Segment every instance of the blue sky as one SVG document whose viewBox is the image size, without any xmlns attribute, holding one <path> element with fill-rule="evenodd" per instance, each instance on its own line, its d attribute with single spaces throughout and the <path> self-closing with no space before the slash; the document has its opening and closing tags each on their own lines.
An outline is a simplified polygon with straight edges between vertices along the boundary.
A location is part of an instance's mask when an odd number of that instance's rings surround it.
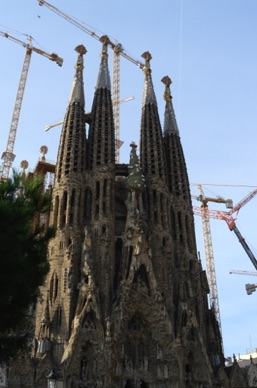
<svg viewBox="0 0 257 388">
<path fill-rule="evenodd" d="M 173 100 L 191 183 L 216 184 L 203 186 L 207 196 L 219 196 L 233 199 L 235 205 L 256 186 L 257 146 L 257 53 L 256 49 L 257 27 L 257 0 L 201 0 L 117 1 L 51 0 L 52 4 L 84 23 L 99 35 L 106 34 L 122 43 L 127 53 L 135 59 L 142 61 L 141 54 L 148 49 L 153 57 L 151 64 L 153 80 L 162 124 L 164 108 L 162 76 L 169 75 L 173 81 L 172 88 Z M 49 53 L 55 52 L 65 60 L 62 68 L 40 55 L 33 53 L 26 86 L 14 151 L 16 155 L 14 166 L 18 167 L 22 159 L 28 160 L 30 169 L 34 169 L 42 145 L 48 145 L 47 158 L 55 162 L 61 127 L 52 128 L 48 133 L 44 131 L 45 125 L 61 121 L 64 116 L 71 87 L 76 59 L 75 47 L 79 44 L 84 44 L 88 51 L 85 57 L 84 81 L 85 85 L 86 111 L 90 111 L 99 64 L 101 44 L 49 10 L 45 7 L 40 7 L 37 0 L 13 0 L 0 2 L 0 30 L 25 41 L 27 37 L 23 33 L 33 35 L 35 46 Z M 229 231 L 224 221 L 211 220 L 211 226 L 215 259 L 225 355 L 242 354 L 257 347 L 256 325 L 257 321 L 257 292 L 249 297 L 245 291 L 245 283 L 257 283 L 257 278 L 240 275 L 229 275 L 230 269 L 255 270 L 233 233 Z M 1 61 L 0 67 L 0 153 L 5 150 L 20 75 L 25 53 L 24 48 L 0 36 Z M 134 96 L 135 100 L 120 105 L 121 117 L 120 136 L 124 143 L 121 149 L 121 162 L 128 162 L 130 141 L 139 142 L 139 134 L 143 80 L 143 73 L 133 64 L 121 57 L 121 98 Z M 251 248 L 256 252 L 257 196 L 240 210 L 237 220 L 237 225 Z M 195 220 L 198 248 L 205 268 L 201 221 L 197 216 Z M 223 204 L 210 204 L 209 208 L 226 210 Z M 198 187 L 192 184 L 191 189 L 192 194 L 199 194 Z M 112 72 L 112 52 L 110 52 L 109 65 Z"/>
</svg>

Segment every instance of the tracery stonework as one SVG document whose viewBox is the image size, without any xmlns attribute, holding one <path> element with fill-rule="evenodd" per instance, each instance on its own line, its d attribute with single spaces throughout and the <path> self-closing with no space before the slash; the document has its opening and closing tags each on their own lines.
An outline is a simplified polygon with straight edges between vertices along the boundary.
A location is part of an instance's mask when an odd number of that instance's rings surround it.
<svg viewBox="0 0 257 388">
<path fill-rule="evenodd" d="M 20 387 L 23 382 L 26 387 L 44 388 L 47 384 L 46 375 L 55 370 L 59 387 L 76 388 L 96 387 L 207 388 L 231 386 L 229 378 L 225 373 L 220 334 L 213 314 L 208 305 L 207 296 L 209 291 L 206 276 L 197 257 L 193 216 L 187 171 L 171 98 L 169 77 L 164 77 L 165 89 L 165 117 L 163 131 L 161 127 L 150 67 L 151 53 L 143 53 L 146 60 L 140 135 L 140 158 L 137 152 L 137 145 L 132 141 L 129 164 L 115 164 L 115 140 L 107 50 L 108 39 L 104 38 L 100 67 L 91 112 L 85 116 L 83 77 L 83 55 L 87 52 L 79 46 L 75 75 L 60 140 L 52 198 L 50 221 L 57 229 L 56 237 L 49 244 L 50 269 L 45 286 L 41 290 L 42 298 L 37 305 L 35 327 L 35 344 L 32 354 L 23 355 L 23 359 L 17 360 L 9 369 L 9 387 Z M 21 362 L 27 377 L 26 382 L 20 368 Z M 85 130 L 86 118 L 90 125 Z"/>
</svg>

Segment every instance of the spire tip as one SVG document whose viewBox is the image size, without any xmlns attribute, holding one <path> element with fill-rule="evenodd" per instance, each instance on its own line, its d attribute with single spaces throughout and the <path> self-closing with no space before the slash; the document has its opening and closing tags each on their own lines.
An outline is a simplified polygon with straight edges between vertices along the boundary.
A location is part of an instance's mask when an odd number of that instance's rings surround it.
<svg viewBox="0 0 257 388">
<path fill-rule="evenodd" d="M 75 49 L 75 51 L 79 53 L 81 55 L 82 55 L 86 54 L 87 50 L 86 49 L 83 45 L 78 45 Z"/>
<path fill-rule="evenodd" d="M 166 102 L 170 102 L 172 98 L 170 90 L 170 86 L 172 82 L 169 76 L 164 76 L 161 81 L 164 83 L 165 87 L 164 96 L 163 94 L 164 99 Z"/>
<path fill-rule="evenodd" d="M 107 59 L 108 58 L 108 54 L 107 49 L 108 44 L 110 44 L 110 40 L 108 36 L 106 35 L 103 36 L 99 39 L 100 41 L 103 45 L 102 49 L 101 56 L 103 59 Z"/>
<path fill-rule="evenodd" d="M 145 65 L 143 69 L 144 73 L 147 74 L 151 72 L 150 65 L 150 61 L 152 58 L 152 57 L 149 51 L 144 52 L 141 56 L 145 59 Z"/>
</svg>

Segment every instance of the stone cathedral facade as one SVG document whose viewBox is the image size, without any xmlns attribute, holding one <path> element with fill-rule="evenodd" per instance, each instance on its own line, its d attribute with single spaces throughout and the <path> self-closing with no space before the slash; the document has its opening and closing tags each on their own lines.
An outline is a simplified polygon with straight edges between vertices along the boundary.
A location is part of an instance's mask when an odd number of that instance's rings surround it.
<svg viewBox="0 0 257 388">
<path fill-rule="evenodd" d="M 85 115 L 83 76 L 83 62 L 86 51 L 82 45 L 77 47 L 78 56 L 73 84 L 61 134 L 53 188 L 50 221 L 57 228 L 56 236 L 49 244 L 50 270 L 36 310 L 35 339 L 32 354 L 25 356 L 9 370 L 9 387 L 46 387 L 49 373 L 54 371 L 58 387 L 77 388 L 122 388 L 135 387 L 164 388 L 169 387 L 180 388 L 187 387 L 208 388 L 228 386 L 228 379 L 225 372 L 221 337 L 213 312 L 208 306 L 207 296 L 209 291 L 206 275 L 197 256 L 194 223 L 188 177 L 182 146 L 173 108 L 170 87 L 171 81 L 167 75 L 162 80 L 164 87 L 165 113 L 163 131 L 161 126 L 150 66 L 151 54 L 147 52 L 143 54 L 145 61 L 143 95 L 139 150 L 132 140 L 128 164 L 115 164 L 115 136 L 107 48 L 109 39 L 103 36 L 101 58 L 91 112 Z"/>
</svg>

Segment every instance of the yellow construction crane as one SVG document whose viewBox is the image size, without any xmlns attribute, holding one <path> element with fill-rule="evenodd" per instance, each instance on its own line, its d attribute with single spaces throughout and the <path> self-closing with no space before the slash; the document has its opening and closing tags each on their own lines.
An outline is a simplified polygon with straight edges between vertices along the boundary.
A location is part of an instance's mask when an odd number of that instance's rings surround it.
<svg viewBox="0 0 257 388">
<path fill-rule="evenodd" d="M 211 234 L 210 221 L 209 217 L 207 213 L 208 206 L 208 202 L 223 203 L 225 204 L 227 208 L 233 208 L 233 203 L 231 199 L 225 199 L 221 197 L 212 198 L 210 197 L 206 197 L 203 190 L 202 185 L 198 185 L 200 192 L 200 196 L 191 196 L 202 203 L 200 208 L 199 215 L 201 215 L 202 221 L 202 225 L 204 241 L 204 245 L 206 261 L 206 269 L 207 277 L 210 289 L 209 300 L 210 298 L 210 305 L 214 312 L 217 321 L 219 326 L 221 336 L 222 336 L 222 332 L 219 306 L 217 285 L 215 265 L 213 249 L 212 238 Z M 194 207 L 194 213 L 196 207 Z"/>
<path fill-rule="evenodd" d="M 125 58 L 134 64 L 141 69 L 144 69 L 145 65 L 139 61 L 134 59 L 126 53 L 121 43 L 117 42 L 118 41 L 112 42 L 109 38 L 108 46 L 110 46 L 114 52 L 113 63 L 113 87 L 112 92 L 113 108 L 114 120 L 116 144 L 120 144 L 120 103 L 119 105 L 120 97 L 120 56 Z M 101 42 L 101 37 L 94 32 L 89 29 L 83 24 L 80 23 L 76 20 L 48 2 L 44 0 L 38 0 L 40 6 L 45 6 L 52 11 L 80 29 L 95 39 Z M 119 146 L 116 149 L 116 161 L 119 162 Z"/>
<path fill-rule="evenodd" d="M 62 66 L 63 61 L 64 60 L 54 53 L 49 54 L 40 49 L 37 48 L 32 45 L 32 38 L 33 37 L 29 36 L 29 43 L 26 43 L 4 32 L 0 31 L 0 35 L 12 41 L 21 45 L 26 49 L 25 58 L 24 60 L 17 93 L 11 123 L 7 144 L 5 152 L 3 152 L 2 157 L 3 160 L 1 173 L 0 180 L 7 179 L 9 176 L 10 169 L 15 158 L 15 154 L 13 153 L 16 137 L 19 119 L 23 98 L 27 77 L 31 59 L 31 56 L 33 51 L 57 63 L 57 65 Z"/>
</svg>

